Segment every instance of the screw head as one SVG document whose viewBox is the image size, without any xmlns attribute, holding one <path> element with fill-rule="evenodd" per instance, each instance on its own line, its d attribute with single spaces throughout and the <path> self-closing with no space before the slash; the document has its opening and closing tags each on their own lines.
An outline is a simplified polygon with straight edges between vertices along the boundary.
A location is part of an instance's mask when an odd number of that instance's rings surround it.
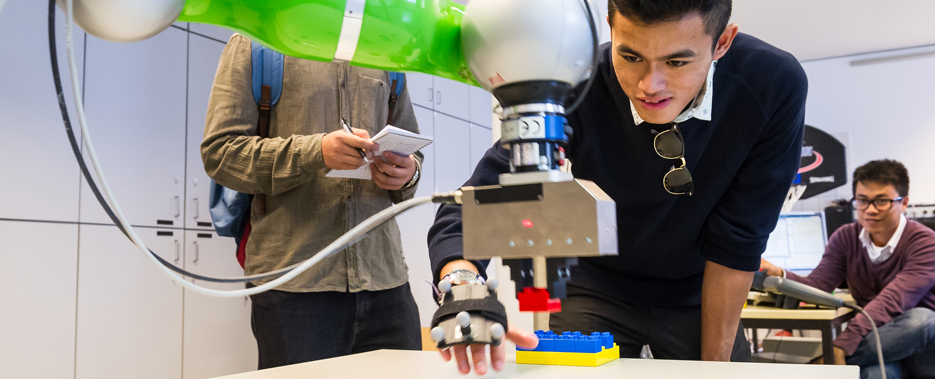
<svg viewBox="0 0 935 379">
<path fill-rule="evenodd" d="M 567 238 L 565 241 L 565 242 L 567 245 L 571 245 L 573 242 L 574 241 L 570 238 Z"/>
</svg>

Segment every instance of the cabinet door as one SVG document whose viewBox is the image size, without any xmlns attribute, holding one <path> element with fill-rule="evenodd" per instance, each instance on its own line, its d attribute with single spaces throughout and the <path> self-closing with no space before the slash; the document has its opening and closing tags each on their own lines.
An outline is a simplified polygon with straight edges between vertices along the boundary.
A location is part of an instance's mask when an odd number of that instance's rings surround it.
<svg viewBox="0 0 935 379">
<path fill-rule="evenodd" d="M 186 82 L 187 32 L 171 27 L 151 38 L 130 44 L 108 42 L 89 36 L 87 44 L 85 100 L 89 126 L 101 164 L 115 197 L 131 224 L 147 226 L 181 226 L 184 199 Z M 97 201 L 86 186 L 81 195 L 81 222 L 110 223 Z"/>
<path fill-rule="evenodd" d="M 157 379 L 180 378 L 182 370 L 182 287 L 175 283 L 157 268 L 113 226 L 82 225 L 80 229 L 77 328 L 76 379 L 114 378 Z M 180 230 L 163 230 L 147 228 L 137 228 L 140 237 L 150 249 L 174 264 L 181 265 L 182 259 L 181 245 L 183 237 Z"/>
<path fill-rule="evenodd" d="M 434 110 L 463 120 L 469 120 L 469 104 L 470 100 L 469 89 L 469 85 L 451 80 L 438 77 L 434 77 L 434 84 L 435 93 L 434 106 Z"/>
<path fill-rule="evenodd" d="M 5 278 L 0 298 L 4 311 L 0 312 L 0 378 L 74 378 L 75 316 L 78 245 L 78 226 L 74 224 L 0 221 L 0 277 Z M 36 275 L 35 269 L 40 269 L 41 275 Z"/>
<path fill-rule="evenodd" d="M 185 289 L 184 300 L 183 379 L 209 378 L 256 370 L 258 362 L 257 346 L 250 325 L 251 306 L 248 297 L 234 298 L 220 298 L 207 296 Z M 185 267 L 188 271 L 209 276 L 222 277 L 238 277 L 244 274 L 235 257 L 236 247 L 233 238 L 219 237 L 216 233 L 196 231 L 185 231 Z M 215 283 L 191 280 L 199 285 L 215 289 L 230 290 L 244 289 L 244 283 Z"/>
<path fill-rule="evenodd" d="M 218 26 L 206 24 L 190 23 L 189 26 L 189 31 L 215 40 L 222 43 L 226 44 L 234 33 L 234 32 L 228 29 Z"/>
<path fill-rule="evenodd" d="M 409 91 L 411 102 L 414 104 L 422 106 L 428 109 L 433 109 L 434 101 L 433 76 L 431 75 L 418 73 L 406 73 L 407 86 Z"/>
<path fill-rule="evenodd" d="M 432 318 L 437 306 L 433 301 L 431 286 L 422 278 L 432 278 L 432 271 L 428 254 L 427 241 L 428 232 L 434 221 L 435 209 L 432 205 L 421 205 L 395 217 L 399 227 L 404 256 L 408 269 L 410 287 L 419 310 L 421 326 L 430 327 Z"/>
<path fill-rule="evenodd" d="M 6 142 L 0 150 L 0 181 L 0 199 L 0 218 L 38 220 L 69 221 L 74 222 L 78 220 L 79 177 L 78 166 L 67 138 L 62 118 L 57 101 L 50 69 L 47 22 L 48 2 L 36 1 L 9 1 L 0 14 L 0 42 L 0 66 L 3 72 L 0 77 L 0 129 Z M 65 99 L 76 136 L 80 142 L 80 130 L 74 107 L 65 40 L 63 13 L 56 8 L 56 40 L 58 63 Z M 84 32 L 75 28 L 75 51 L 79 83 L 83 70 Z"/>
<path fill-rule="evenodd" d="M 470 176 L 471 169 L 470 152 L 470 132 L 468 122 L 435 112 L 435 136 L 436 154 L 435 175 L 436 192 L 445 192 L 458 190 Z"/>
<path fill-rule="evenodd" d="M 186 179 L 185 228 L 202 228 L 213 229 L 208 203 L 210 188 L 210 179 L 206 174 L 200 152 L 200 146 L 204 136 L 204 131 L 208 102 L 219 59 L 225 45 L 214 40 L 196 35 L 191 35 L 189 41 L 189 58 L 188 103 Z"/>
<path fill-rule="evenodd" d="M 422 165 L 421 178 L 415 196 L 430 196 L 435 190 L 435 150 L 437 140 L 421 150 L 424 156 Z M 421 134 L 435 137 L 434 118 L 434 112 L 418 106 L 414 106 L 414 112 L 419 128 Z"/>
<path fill-rule="evenodd" d="M 472 174 L 480 159 L 482 158 L 489 148 L 493 147 L 492 132 L 490 129 L 474 124 L 470 124 L 470 138 L 471 142 L 470 151 L 470 165 Z"/>
<path fill-rule="evenodd" d="M 470 122 L 474 124 L 480 125 L 490 129 L 492 124 L 493 116 L 493 110 L 492 95 L 482 88 L 470 86 L 469 90 L 470 98 Z"/>
</svg>

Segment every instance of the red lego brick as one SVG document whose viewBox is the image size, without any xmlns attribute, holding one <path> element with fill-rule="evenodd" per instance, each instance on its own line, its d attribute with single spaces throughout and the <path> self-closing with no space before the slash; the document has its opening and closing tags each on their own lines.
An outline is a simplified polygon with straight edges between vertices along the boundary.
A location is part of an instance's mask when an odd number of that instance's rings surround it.
<svg viewBox="0 0 935 379">
<path fill-rule="evenodd" d="M 517 294 L 517 297 L 519 301 L 519 310 L 522 312 L 548 312 L 553 313 L 561 311 L 561 304 L 560 299 L 549 299 L 550 295 L 546 289 L 543 289 L 531 287 L 524 287 L 523 291 Z"/>
</svg>

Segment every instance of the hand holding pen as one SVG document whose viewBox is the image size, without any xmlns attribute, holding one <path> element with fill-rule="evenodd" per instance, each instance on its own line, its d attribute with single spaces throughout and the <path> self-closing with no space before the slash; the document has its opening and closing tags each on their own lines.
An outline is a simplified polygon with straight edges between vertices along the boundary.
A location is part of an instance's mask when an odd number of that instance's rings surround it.
<svg viewBox="0 0 935 379">
<path fill-rule="evenodd" d="M 323 136 L 321 142 L 322 157 L 325 165 L 330 168 L 340 170 L 351 170 L 356 169 L 368 163 L 373 156 L 373 152 L 379 150 L 379 146 L 370 140 L 369 134 L 366 130 L 356 129 L 351 129 L 349 124 L 345 120 L 341 120 L 341 129 Z"/>
</svg>

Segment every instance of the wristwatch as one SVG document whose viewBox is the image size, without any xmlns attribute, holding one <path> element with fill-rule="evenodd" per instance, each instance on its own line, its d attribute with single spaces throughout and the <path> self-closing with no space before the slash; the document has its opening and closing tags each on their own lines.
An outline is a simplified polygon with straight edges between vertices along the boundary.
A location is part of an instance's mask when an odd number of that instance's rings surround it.
<svg viewBox="0 0 935 379">
<path fill-rule="evenodd" d="M 416 162 L 416 168 L 413 175 L 411 179 L 404 187 L 405 188 L 409 188 L 413 186 L 417 183 L 420 176 L 421 166 L 417 159 Z"/>
<path fill-rule="evenodd" d="M 467 284 L 485 284 L 485 280 L 482 276 L 475 272 L 467 269 L 460 269 L 449 272 L 441 281 L 449 281 L 452 285 Z"/>
</svg>

